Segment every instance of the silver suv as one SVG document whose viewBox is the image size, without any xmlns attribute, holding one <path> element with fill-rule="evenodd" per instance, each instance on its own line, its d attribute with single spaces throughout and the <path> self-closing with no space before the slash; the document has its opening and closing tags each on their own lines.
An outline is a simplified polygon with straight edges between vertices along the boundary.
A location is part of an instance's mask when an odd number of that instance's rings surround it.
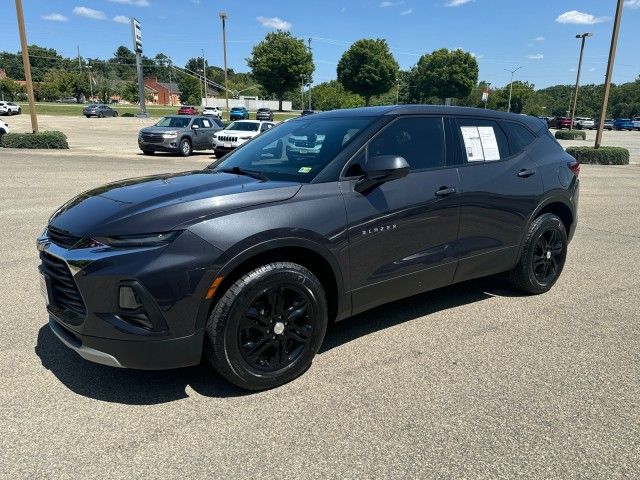
<svg viewBox="0 0 640 480">
<path fill-rule="evenodd" d="M 223 129 L 222 122 L 217 118 L 210 116 L 194 116 L 176 115 L 164 117 L 153 126 L 141 129 L 138 138 L 138 145 L 145 155 L 151 155 L 158 151 L 176 153 L 182 156 L 188 156 L 195 150 L 204 150 L 212 148 L 212 141 L 214 133 Z"/>
</svg>

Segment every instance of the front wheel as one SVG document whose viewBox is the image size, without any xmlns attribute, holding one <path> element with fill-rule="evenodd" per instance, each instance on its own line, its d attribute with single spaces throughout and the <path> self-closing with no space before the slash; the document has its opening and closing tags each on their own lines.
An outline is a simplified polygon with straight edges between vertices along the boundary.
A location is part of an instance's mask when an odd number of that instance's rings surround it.
<svg viewBox="0 0 640 480">
<path fill-rule="evenodd" d="M 114 112 L 113 117 L 115 117 L 113 118 L 118 117 L 118 112 Z"/>
<path fill-rule="evenodd" d="M 215 370 L 236 386 L 251 390 L 261 390 L 279 386 L 296 378 L 308 369 L 324 338 L 328 320 L 326 296 L 321 283 L 311 271 L 298 264 L 286 262 L 275 262 L 257 268 L 243 276 L 230 286 L 216 304 L 208 320 L 205 332 L 205 353 L 209 362 Z"/>
<path fill-rule="evenodd" d="M 559 277 L 564 267 L 568 244 L 567 233 L 563 223 L 556 215 L 548 213 L 542 215 L 533 221 L 529 228 L 519 262 L 515 268 L 510 272 L 510 282 L 518 289 L 533 294 L 540 294 L 549 291 Z"/>
<path fill-rule="evenodd" d="M 191 155 L 192 151 L 192 147 L 191 142 L 187 139 L 185 138 L 180 141 L 179 148 L 179 154 L 184 157 L 187 157 Z"/>
</svg>

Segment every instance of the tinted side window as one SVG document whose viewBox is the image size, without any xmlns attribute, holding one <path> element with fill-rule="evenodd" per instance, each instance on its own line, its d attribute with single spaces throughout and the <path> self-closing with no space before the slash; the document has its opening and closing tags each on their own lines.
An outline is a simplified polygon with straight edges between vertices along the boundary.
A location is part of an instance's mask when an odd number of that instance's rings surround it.
<svg viewBox="0 0 640 480">
<path fill-rule="evenodd" d="M 418 170 L 445 166 L 445 144 L 443 120 L 441 117 L 406 117 L 395 121 L 385 129 L 382 133 L 372 140 L 368 147 L 368 156 L 389 155 L 397 155 L 405 158 L 413 170 Z"/>
<path fill-rule="evenodd" d="M 505 130 L 509 139 L 512 154 L 519 153 L 523 150 L 536 139 L 536 136 L 530 132 L 527 128 L 517 123 L 511 122 L 501 122 L 501 124 Z"/>
<path fill-rule="evenodd" d="M 464 153 L 463 158 L 469 163 L 500 160 L 506 158 L 510 155 L 509 143 L 506 135 L 498 123 L 492 120 L 468 118 L 461 118 L 455 120 L 462 148 Z"/>
</svg>

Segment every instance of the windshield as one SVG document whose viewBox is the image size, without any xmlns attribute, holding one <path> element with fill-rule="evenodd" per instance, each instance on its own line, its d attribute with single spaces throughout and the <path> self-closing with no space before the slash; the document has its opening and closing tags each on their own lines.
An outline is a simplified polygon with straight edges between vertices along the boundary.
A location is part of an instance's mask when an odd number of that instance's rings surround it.
<svg viewBox="0 0 640 480">
<path fill-rule="evenodd" d="M 250 131 L 258 131 L 260 124 L 251 122 L 241 121 L 235 121 L 228 125 L 227 130 Z"/>
<path fill-rule="evenodd" d="M 189 124 L 191 120 L 191 117 L 165 117 L 158 121 L 154 126 L 161 127 L 186 128 Z"/>
<path fill-rule="evenodd" d="M 245 110 L 241 107 L 234 107 L 230 110 L 235 111 L 242 111 Z"/>
<path fill-rule="evenodd" d="M 214 163 L 209 167 L 216 171 L 237 167 L 241 169 L 261 173 L 271 180 L 282 180 L 308 183 L 352 141 L 367 126 L 372 122 L 374 118 L 349 118 L 315 119 L 309 119 L 286 122 L 260 135 L 228 155 L 221 161 Z"/>
</svg>

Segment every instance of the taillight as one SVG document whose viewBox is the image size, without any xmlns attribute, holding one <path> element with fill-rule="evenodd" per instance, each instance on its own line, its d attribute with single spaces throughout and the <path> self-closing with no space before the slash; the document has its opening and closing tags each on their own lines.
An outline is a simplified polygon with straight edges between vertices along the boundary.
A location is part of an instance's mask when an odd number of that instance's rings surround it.
<svg viewBox="0 0 640 480">
<path fill-rule="evenodd" d="M 579 176 L 580 172 L 580 163 L 576 160 L 574 160 L 574 162 L 568 164 L 569 169 L 577 176 Z"/>
</svg>

